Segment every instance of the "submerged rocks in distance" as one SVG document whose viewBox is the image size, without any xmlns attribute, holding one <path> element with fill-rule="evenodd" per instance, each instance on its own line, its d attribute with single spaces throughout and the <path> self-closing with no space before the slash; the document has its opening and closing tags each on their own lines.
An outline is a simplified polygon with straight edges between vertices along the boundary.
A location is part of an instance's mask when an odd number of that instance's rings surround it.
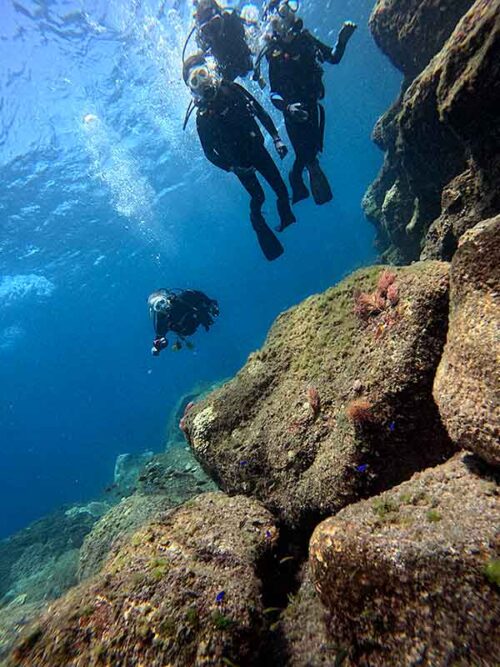
<svg viewBox="0 0 500 667">
<path fill-rule="evenodd" d="M 164 666 L 168 665 L 258 665 L 258 646 L 264 618 L 258 570 L 262 559 L 272 552 L 277 538 L 277 531 L 272 516 L 257 501 L 243 497 L 229 498 L 221 493 L 206 493 L 189 502 L 134 535 L 129 544 L 108 561 L 103 573 L 74 589 L 52 607 L 16 646 L 11 659 L 11 665 L 31 667 L 53 667 L 58 664 L 86 667 L 91 664 Z"/>
<path fill-rule="evenodd" d="M 451 437 L 459 447 L 471 450 L 491 464 L 500 466 L 500 378 L 499 363 L 500 341 L 500 215 L 493 219 L 479 224 L 463 236 L 451 266 L 450 321 L 447 341 L 435 380 L 434 395 L 444 423 Z"/>
<path fill-rule="evenodd" d="M 418 259 L 451 259 L 461 236 L 468 228 L 500 211 L 500 126 L 498 80 L 500 73 L 500 6 L 498 0 L 455 1 L 439 0 L 388 2 L 380 0 L 373 13 L 371 27 L 377 42 L 407 77 L 399 100 L 375 127 L 374 140 L 386 153 L 384 165 L 377 179 L 370 187 L 364 198 L 365 213 L 377 228 L 379 245 L 386 259 L 403 263 Z"/>
<path fill-rule="evenodd" d="M 440 421 L 432 396 L 432 384 L 446 336 L 448 305 L 448 265 L 432 261 L 386 273 L 379 267 L 361 270 L 323 294 L 312 297 L 277 318 L 262 349 L 253 355 L 235 378 L 193 407 L 187 414 L 184 427 L 195 454 L 210 475 L 229 493 L 243 493 L 255 496 L 293 528 L 312 528 L 315 522 L 366 495 L 375 493 L 410 477 L 414 471 L 444 461 L 454 450 Z"/>
<path fill-rule="evenodd" d="M 379 496 L 348 507 L 316 528 L 310 546 L 310 564 L 321 600 L 330 612 L 329 627 L 331 636 L 344 648 L 345 667 L 408 667 L 419 664 L 443 667 L 447 665 L 492 667 L 499 664 L 500 570 L 500 544 L 498 530 L 500 523 L 500 500 L 498 482 L 485 464 L 469 455 L 459 454 L 447 463 L 416 475 L 409 481 Z"/>
</svg>

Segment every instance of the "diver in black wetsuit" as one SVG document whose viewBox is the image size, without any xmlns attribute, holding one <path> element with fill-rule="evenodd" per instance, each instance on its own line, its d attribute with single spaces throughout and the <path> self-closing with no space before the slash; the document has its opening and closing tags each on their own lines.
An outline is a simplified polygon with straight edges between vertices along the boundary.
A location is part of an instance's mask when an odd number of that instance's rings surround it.
<svg viewBox="0 0 500 667">
<path fill-rule="evenodd" d="M 216 166 L 228 172 L 233 172 L 250 195 L 250 218 L 262 250 L 268 260 L 274 260 L 283 253 L 283 247 L 266 222 L 261 211 L 265 198 L 264 191 L 256 176 L 257 171 L 264 177 L 276 194 L 280 224 L 277 230 L 281 231 L 296 221 L 290 206 L 288 190 L 273 159 L 265 147 L 262 133 L 256 121 L 256 117 L 271 136 L 276 150 L 282 160 L 286 155 L 287 151 L 270 116 L 250 93 L 238 84 L 220 79 L 204 60 L 203 53 L 191 57 L 185 62 L 183 76 L 193 95 L 197 109 L 197 131 L 206 157 Z"/>
<path fill-rule="evenodd" d="M 206 54 L 212 55 L 216 61 L 222 78 L 229 81 L 233 81 L 238 77 L 243 77 L 253 70 L 253 61 L 251 52 L 246 40 L 244 22 L 237 10 L 222 9 L 215 0 L 196 0 L 194 16 L 195 21 L 196 39 L 199 48 Z"/>
<path fill-rule="evenodd" d="M 155 338 L 151 352 L 156 357 L 169 345 L 166 336 L 170 331 L 177 335 L 177 339 L 172 349 L 180 349 L 185 337 L 193 335 L 201 324 L 207 332 L 214 322 L 214 318 L 220 314 L 217 302 L 198 290 L 192 290 L 166 289 L 162 288 L 152 293 L 147 300 L 155 332 Z"/>
<path fill-rule="evenodd" d="M 271 0 L 266 9 L 270 29 L 266 46 L 259 56 L 254 77 L 259 78 L 259 65 L 264 55 L 268 61 L 272 103 L 284 114 L 287 132 L 295 152 L 295 162 L 290 173 L 290 180 L 294 204 L 306 198 L 310 195 L 303 179 L 304 168 L 308 170 L 313 197 L 317 205 L 327 203 L 333 196 L 328 181 L 319 164 L 318 156 L 323 150 L 325 119 L 325 110 L 319 102 L 324 96 L 325 92 L 322 80 L 323 70 L 321 63 L 338 64 L 342 59 L 346 46 L 357 26 L 351 22 L 346 22 L 341 29 L 336 46 L 332 48 L 324 44 L 302 27 L 304 22 L 296 16 L 297 4 L 291 0 Z"/>
</svg>

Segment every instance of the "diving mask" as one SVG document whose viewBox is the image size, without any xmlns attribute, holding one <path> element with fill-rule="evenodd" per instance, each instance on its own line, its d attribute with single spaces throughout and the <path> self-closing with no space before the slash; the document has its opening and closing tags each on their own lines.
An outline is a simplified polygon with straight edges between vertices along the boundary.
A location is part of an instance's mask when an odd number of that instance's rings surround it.
<svg viewBox="0 0 500 667">
<path fill-rule="evenodd" d="M 150 299 L 150 306 L 151 310 L 157 313 L 163 313 L 167 311 L 169 306 L 169 302 L 167 298 L 163 296 L 157 296 Z"/>
<path fill-rule="evenodd" d="M 193 68 L 189 74 L 187 81 L 189 87 L 193 95 L 194 96 L 199 99 L 206 99 L 213 97 L 218 87 L 219 79 L 211 69 L 207 65 L 203 64 Z"/>
<path fill-rule="evenodd" d="M 277 5 L 270 18 L 270 27 L 273 33 L 284 39 L 291 36 L 293 33 L 293 28 L 297 20 L 296 15 L 298 8 L 298 3 L 291 0 L 284 0 Z"/>
</svg>

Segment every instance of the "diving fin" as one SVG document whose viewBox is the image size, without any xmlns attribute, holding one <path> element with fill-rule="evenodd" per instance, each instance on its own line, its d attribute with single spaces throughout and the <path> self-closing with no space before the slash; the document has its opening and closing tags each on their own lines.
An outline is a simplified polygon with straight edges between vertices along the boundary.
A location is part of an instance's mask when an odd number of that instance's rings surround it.
<svg viewBox="0 0 500 667">
<path fill-rule="evenodd" d="M 252 227 L 256 233 L 259 244 L 267 260 L 272 261 L 283 255 L 284 250 L 283 246 L 273 232 L 269 227 L 261 214 L 252 214 L 251 217 Z"/>
<path fill-rule="evenodd" d="M 327 178 L 321 169 L 319 163 L 316 159 L 315 161 L 307 165 L 308 173 L 309 171 L 311 189 L 314 200 L 317 205 L 321 205 L 325 204 L 333 199 L 333 195 L 329 184 Z"/>
</svg>

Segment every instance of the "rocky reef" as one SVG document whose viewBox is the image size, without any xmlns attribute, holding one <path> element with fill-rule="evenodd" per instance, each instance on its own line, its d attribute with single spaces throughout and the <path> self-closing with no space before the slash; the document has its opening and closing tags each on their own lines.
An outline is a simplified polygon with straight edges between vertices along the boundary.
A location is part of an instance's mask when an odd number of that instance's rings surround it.
<svg viewBox="0 0 500 667">
<path fill-rule="evenodd" d="M 389 262 L 404 263 L 418 259 L 451 259 L 464 232 L 482 220 L 500 212 L 500 129 L 498 80 L 500 73 L 500 7 L 497 0 L 412 0 L 378 0 L 369 23 L 376 42 L 403 74 L 404 80 L 400 97 L 375 126 L 373 140 L 385 153 L 384 165 L 376 181 L 371 185 L 364 198 L 365 213 L 377 229 L 378 244 L 383 257 Z"/>
</svg>

